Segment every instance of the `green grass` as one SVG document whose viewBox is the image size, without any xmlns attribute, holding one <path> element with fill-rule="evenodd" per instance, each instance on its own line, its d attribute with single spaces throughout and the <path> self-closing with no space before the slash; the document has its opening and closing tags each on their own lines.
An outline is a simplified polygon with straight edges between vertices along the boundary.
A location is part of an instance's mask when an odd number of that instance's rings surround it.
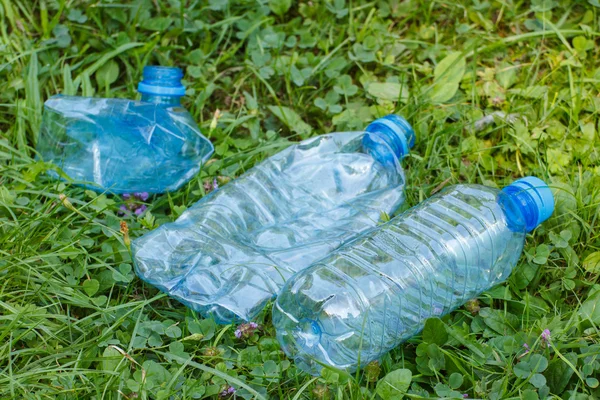
<svg viewBox="0 0 600 400">
<path fill-rule="evenodd" d="M 289 6 L 289 1 L 109 0 L 0 0 L 0 387 L 0 398 L 129 399 L 214 398 L 230 384 L 240 398 L 352 399 L 444 397 L 593 399 L 599 397 L 600 353 L 600 138 L 598 133 L 600 4 L 597 0 L 509 0 L 435 1 L 427 0 L 352 2 L 308 0 Z M 235 326 L 215 326 L 135 278 L 120 222 L 125 221 L 132 239 L 175 217 L 205 194 L 205 184 L 217 176 L 221 185 L 292 141 L 319 133 L 363 128 L 372 119 L 392 112 L 405 115 L 417 130 L 417 145 L 406 162 L 408 203 L 413 206 L 447 184 L 470 182 L 501 186 L 522 175 L 536 175 L 550 182 L 558 198 L 554 216 L 528 237 L 524 255 L 508 282 L 441 320 L 430 320 L 424 332 L 352 377 L 327 369 L 318 379 L 302 374 L 283 354 L 274 338 L 269 309 L 262 314 L 261 330 L 241 341 L 234 337 Z M 118 216 L 119 199 L 47 179 L 44 164 L 33 160 L 44 100 L 56 93 L 133 98 L 144 64 L 184 66 L 189 90 L 184 103 L 216 146 L 215 160 L 180 191 L 149 199 L 149 212 L 140 219 Z M 518 115 L 511 123 L 500 118 L 480 131 L 474 123 L 495 110 Z M 549 346 L 539 336 L 545 328 L 552 334 Z"/>
</svg>

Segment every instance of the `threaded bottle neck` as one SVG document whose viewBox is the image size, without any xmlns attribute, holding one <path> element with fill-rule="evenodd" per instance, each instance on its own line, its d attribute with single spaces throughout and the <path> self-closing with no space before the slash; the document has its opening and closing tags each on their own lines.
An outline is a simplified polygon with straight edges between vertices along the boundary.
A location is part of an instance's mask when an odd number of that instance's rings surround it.
<svg viewBox="0 0 600 400">
<path fill-rule="evenodd" d="M 526 231 L 530 232 L 552 215 L 554 208 L 554 199 L 551 191 L 547 184 L 538 178 L 534 177 L 525 177 L 514 182 L 508 186 L 502 189 L 503 196 L 501 198 L 510 228 L 513 230 L 520 230 L 519 227 L 524 225 Z"/>
<path fill-rule="evenodd" d="M 367 126 L 365 135 L 363 139 L 363 148 L 366 152 L 385 165 L 394 164 L 408 155 L 415 142 L 415 134 L 410 124 L 403 118 L 394 114 L 390 114 L 382 118 L 377 119 Z"/>
<path fill-rule="evenodd" d="M 142 101 L 157 103 L 163 105 L 180 105 L 180 99 L 185 93 L 185 88 L 181 82 L 183 75 L 181 68 L 172 67 L 148 66 L 143 69 L 143 79 L 138 85 L 138 92 L 142 94 Z"/>
</svg>

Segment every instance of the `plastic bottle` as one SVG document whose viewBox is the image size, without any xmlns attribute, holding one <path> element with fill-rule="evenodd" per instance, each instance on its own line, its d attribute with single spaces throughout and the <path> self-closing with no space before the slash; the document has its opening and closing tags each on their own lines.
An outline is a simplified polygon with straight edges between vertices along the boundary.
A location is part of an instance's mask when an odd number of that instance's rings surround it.
<svg viewBox="0 0 600 400">
<path fill-rule="evenodd" d="M 220 323 L 253 319 L 275 295 L 288 277 L 326 255 L 337 247 L 378 223 L 382 212 L 393 213 L 404 200 L 404 175 L 399 162 L 414 144 L 414 132 L 405 120 L 394 114 L 372 122 L 364 132 L 333 133 L 309 139 L 292 146 L 266 160 L 243 175 L 204 197 L 173 223 L 166 224 L 135 241 L 133 247 L 136 271 L 142 279 L 206 316 L 211 315 Z"/>
<path fill-rule="evenodd" d="M 533 176 L 516 181 L 502 190 L 478 185 L 457 185 L 448 188 L 386 223 L 365 233 L 288 280 L 275 302 L 273 320 L 279 340 L 288 356 L 295 359 L 300 368 L 316 375 L 323 366 L 351 371 L 376 359 L 421 330 L 426 319 L 446 314 L 495 285 L 507 279 L 520 256 L 524 245 L 526 234 L 552 215 L 554 207 L 552 192 L 544 182 Z"/>
<path fill-rule="evenodd" d="M 179 68 L 150 66 L 144 68 L 144 77 L 137 90 L 142 94 L 141 101 L 122 99 L 95 98 L 57 95 L 46 101 L 41 130 L 37 148 L 40 158 L 57 165 L 70 179 L 94 190 L 121 193 L 143 192 L 156 193 L 175 190 L 194 176 L 213 153 L 213 144 L 203 136 L 193 118 L 180 104 L 181 97 L 185 94 L 185 87 L 181 84 L 182 72 Z M 53 170 L 54 177 L 60 174 Z"/>
</svg>

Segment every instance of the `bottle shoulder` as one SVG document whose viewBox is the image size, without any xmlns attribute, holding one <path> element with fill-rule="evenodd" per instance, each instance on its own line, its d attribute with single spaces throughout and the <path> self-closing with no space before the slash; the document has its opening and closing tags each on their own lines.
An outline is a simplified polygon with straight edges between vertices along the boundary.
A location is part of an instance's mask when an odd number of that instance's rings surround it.
<svg viewBox="0 0 600 400">
<path fill-rule="evenodd" d="M 464 216 L 474 219 L 478 219 L 485 225 L 490 223 L 504 226 L 516 233 L 525 233 L 525 222 L 517 205 L 501 189 L 475 184 L 458 184 L 446 188 L 416 207 L 416 209 L 423 208 L 439 207 L 442 203 L 451 214 L 453 210 Z"/>
</svg>

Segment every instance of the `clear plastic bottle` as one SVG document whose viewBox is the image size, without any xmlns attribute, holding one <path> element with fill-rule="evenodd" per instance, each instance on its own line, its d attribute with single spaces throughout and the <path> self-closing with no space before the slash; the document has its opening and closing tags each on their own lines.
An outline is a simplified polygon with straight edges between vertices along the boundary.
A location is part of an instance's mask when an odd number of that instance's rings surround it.
<svg viewBox="0 0 600 400">
<path fill-rule="evenodd" d="M 403 203 L 405 178 L 399 162 L 414 144 L 414 132 L 405 120 L 394 114 L 372 122 L 364 132 L 333 133 L 312 138 L 292 146 L 266 160 L 243 175 L 204 197 L 173 223 L 166 224 L 134 241 L 133 248 L 136 271 L 141 278 L 204 315 L 212 315 L 220 323 L 253 319 L 291 275 L 314 262 L 362 232 L 377 225 L 381 212 L 392 213 Z"/>
<path fill-rule="evenodd" d="M 274 306 L 273 319 L 279 341 L 287 354 L 305 371 L 316 375 L 324 365 L 350 371 L 379 357 L 421 330 L 425 319 L 446 314 L 495 285 L 507 279 L 521 254 L 526 234 L 550 216 L 554 207 L 553 194 L 544 182 L 534 176 L 518 180 L 501 190 L 478 185 L 457 185 L 448 188 L 386 223 L 367 232 L 291 278 L 282 289 Z"/>
<path fill-rule="evenodd" d="M 57 95 L 46 101 L 37 150 L 41 159 L 55 164 L 71 179 L 94 190 L 121 193 L 143 192 L 156 193 L 175 190 L 194 176 L 213 153 L 213 144 L 203 136 L 190 114 L 181 105 L 180 101 L 185 92 L 185 87 L 181 84 L 182 72 L 179 68 L 150 66 L 144 68 L 144 80 L 139 83 L 138 90 L 142 95 L 141 101 L 124 99 L 96 98 Z M 59 174 L 53 171 L 55 178 Z"/>
</svg>

